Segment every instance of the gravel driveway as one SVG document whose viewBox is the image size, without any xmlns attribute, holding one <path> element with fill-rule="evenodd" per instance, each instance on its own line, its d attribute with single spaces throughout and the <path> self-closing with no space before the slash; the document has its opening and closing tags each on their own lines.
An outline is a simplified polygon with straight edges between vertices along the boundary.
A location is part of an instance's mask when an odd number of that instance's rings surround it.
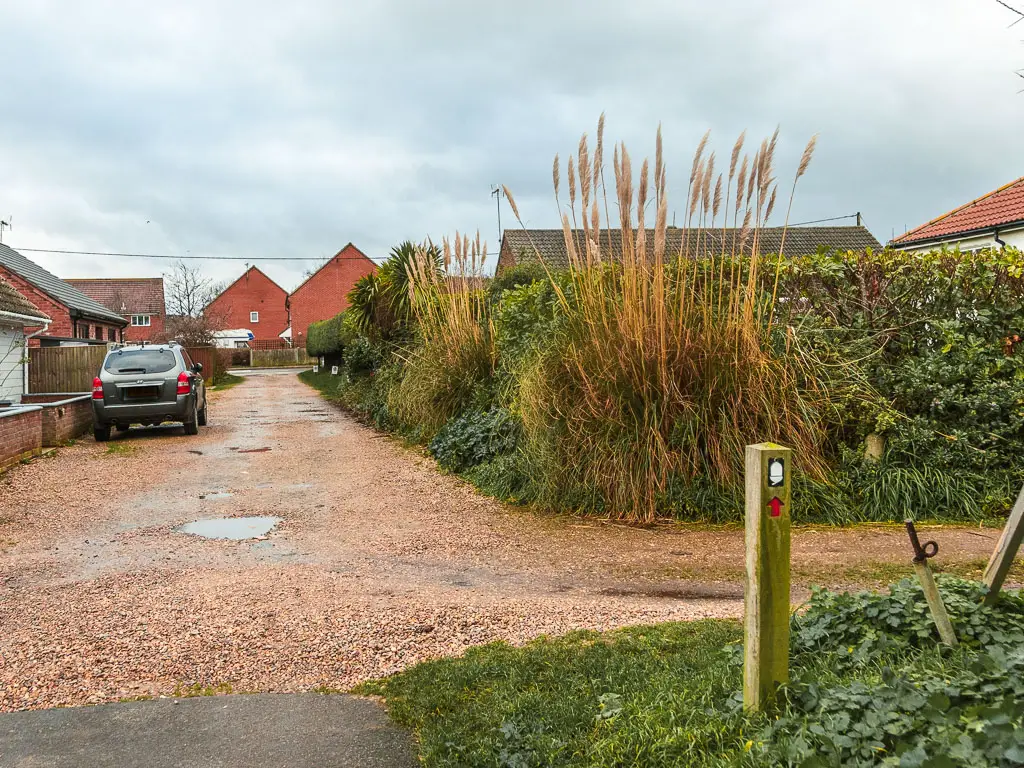
<svg viewBox="0 0 1024 768">
<path fill-rule="evenodd" d="M 740 615 L 743 589 L 733 576 L 714 582 L 706 574 L 737 573 L 743 568 L 742 531 L 636 530 L 569 518 L 544 518 L 485 499 L 456 478 L 441 475 L 430 460 L 367 428 L 325 403 L 292 374 L 263 373 L 211 399 L 210 427 L 189 438 L 178 428 L 137 429 L 103 446 L 88 440 L 0 476 L 0 711 L 91 703 L 210 689 L 239 692 L 338 689 L 497 638 L 519 643 L 543 633 L 669 620 Z M 860 531 L 836 535 L 803 530 L 794 538 L 794 561 L 827 570 L 840 552 L 847 560 L 908 559 L 900 532 Z M 283 521 L 263 540 L 209 540 L 174 530 L 196 519 L 271 514 Z M 961 557 L 986 557 L 994 532 L 956 536 Z"/>
</svg>

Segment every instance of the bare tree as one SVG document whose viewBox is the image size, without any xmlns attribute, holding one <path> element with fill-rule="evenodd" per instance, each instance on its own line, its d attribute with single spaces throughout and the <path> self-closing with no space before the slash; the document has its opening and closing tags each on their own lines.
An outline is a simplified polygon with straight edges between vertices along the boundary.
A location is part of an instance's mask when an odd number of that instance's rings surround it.
<svg viewBox="0 0 1024 768">
<path fill-rule="evenodd" d="M 317 259 L 312 266 L 304 270 L 302 278 L 303 282 L 309 279 L 309 278 L 321 269 L 334 258 L 334 255 L 328 255 L 328 256 Z"/>
<path fill-rule="evenodd" d="M 191 267 L 179 260 L 164 277 L 167 315 L 167 331 L 170 337 L 187 346 L 205 346 L 213 343 L 213 333 L 223 328 L 223 319 L 204 310 L 221 291 L 221 286 L 203 275 L 197 268 Z"/>
<path fill-rule="evenodd" d="M 201 273 L 199 269 L 188 266 L 184 261 L 177 261 L 169 272 L 165 274 L 166 305 L 168 314 L 185 317 L 200 317 L 204 309 L 217 294 L 216 289 L 212 281 Z"/>
</svg>

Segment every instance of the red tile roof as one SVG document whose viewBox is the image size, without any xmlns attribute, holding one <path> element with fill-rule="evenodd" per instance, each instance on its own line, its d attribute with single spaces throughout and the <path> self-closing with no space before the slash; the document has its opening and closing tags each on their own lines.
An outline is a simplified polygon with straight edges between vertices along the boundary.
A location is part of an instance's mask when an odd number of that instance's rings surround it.
<svg viewBox="0 0 1024 768">
<path fill-rule="evenodd" d="M 1024 222 L 1024 176 L 916 228 L 893 240 L 893 245 L 900 246 L 924 241 L 948 239 L 952 235 L 980 230 L 993 229 L 1002 225 L 1018 222 Z"/>
<path fill-rule="evenodd" d="M 165 315 L 165 307 L 163 278 L 99 278 L 95 279 L 69 279 L 65 281 L 77 290 L 115 312 L 127 315 L 136 314 Z"/>
<path fill-rule="evenodd" d="M 20 316 L 37 318 L 46 322 L 52 320 L 11 284 L 0 276 L 0 312 L 12 313 Z"/>
</svg>

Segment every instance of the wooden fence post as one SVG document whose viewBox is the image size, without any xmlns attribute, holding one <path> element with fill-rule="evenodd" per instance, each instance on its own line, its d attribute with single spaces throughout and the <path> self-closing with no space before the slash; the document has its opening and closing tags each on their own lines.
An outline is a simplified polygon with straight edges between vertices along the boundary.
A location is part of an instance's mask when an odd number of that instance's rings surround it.
<svg viewBox="0 0 1024 768">
<path fill-rule="evenodd" d="M 744 629 L 744 708 L 760 712 L 771 702 L 779 685 L 788 681 L 790 602 L 790 481 L 792 469 L 792 453 L 790 449 L 771 443 L 747 445 L 745 455 L 746 581 Z"/>
<path fill-rule="evenodd" d="M 1024 488 L 1022 488 L 983 575 L 983 582 L 990 589 L 984 600 L 985 604 L 992 605 L 997 601 L 1000 591 L 1024 538 Z"/>
</svg>

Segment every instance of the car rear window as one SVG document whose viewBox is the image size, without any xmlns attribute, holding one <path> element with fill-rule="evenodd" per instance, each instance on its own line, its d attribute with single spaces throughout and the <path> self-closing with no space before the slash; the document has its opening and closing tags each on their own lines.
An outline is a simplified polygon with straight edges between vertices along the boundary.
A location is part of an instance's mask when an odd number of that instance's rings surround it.
<svg viewBox="0 0 1024 768">
<path fill-rule="evenodd" d="M 108 355 L 103 367 L 109 372 L 116 374 L 127 374 L 136 373 L 140 374 L 159 373 L 168 371 L 178 365 L 173 351 L 166 349 L 142 349 L 138 350 L 121 350 Z"/>
</svg>

